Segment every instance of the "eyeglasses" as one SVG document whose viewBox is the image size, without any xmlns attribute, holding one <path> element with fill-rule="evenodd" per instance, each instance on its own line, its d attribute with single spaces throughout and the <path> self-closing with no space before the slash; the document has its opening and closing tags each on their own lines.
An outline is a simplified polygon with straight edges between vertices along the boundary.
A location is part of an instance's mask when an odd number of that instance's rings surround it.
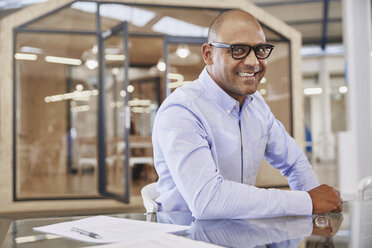
<svg viewBox="0 0 372 248">
<path fill-rule="evenodd" d="M 251 46 L 243 44 L 236 44 L 228 45 L 228 44 L 212 42 L 208 44 L 217 48 L 230 48 L 231 50 L 231 57 L 237 60 L 242 59 L 248 56 L 251 51 L 252 50 L 253 50 L 257 59 L 265 59 L 269 57 L 274 47 L 273 45 L 269 44 L 260 44 L 256 46 Z"/>
</svg>

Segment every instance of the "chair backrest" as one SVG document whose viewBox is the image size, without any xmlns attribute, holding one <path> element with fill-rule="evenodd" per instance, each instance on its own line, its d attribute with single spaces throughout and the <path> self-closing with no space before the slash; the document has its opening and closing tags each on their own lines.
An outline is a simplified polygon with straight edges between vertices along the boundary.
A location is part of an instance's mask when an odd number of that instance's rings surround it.
<svg viewBox="0 0 372 248">
<path fill-rule="evenodd" d="M 156 198 L 160 195 L 157 191 L 156 189 L 157 183 L 155 182 L 142 187 L 141 193 L 144 205 L 145 208 L 147 213 L 156 213 L 158 209 L 158 205 L 155 201 Z"/>
<path fill-rule="evenodd" d="M 358 200 L 362 200 L 366 199 L 366 196 L 365 191 L 370 188 L 372 188 L 372 176 L 369 176 L 362 179 L 358 182 L 357 191 L 357 198 Z"/>
</svg>

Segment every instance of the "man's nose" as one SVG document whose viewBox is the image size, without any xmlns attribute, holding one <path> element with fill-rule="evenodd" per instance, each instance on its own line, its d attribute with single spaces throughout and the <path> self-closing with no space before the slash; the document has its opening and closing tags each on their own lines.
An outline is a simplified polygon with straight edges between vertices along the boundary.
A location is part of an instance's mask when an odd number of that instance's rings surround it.
<svg viewBox="0 0 372 248">
<path fill-rule="evenodd" d="M 252 49 L 248 55 L 248 56 L 243 59 L 244 65 L 246 65 L 255 66 L 259 64 L 259 62 L 257 58 L 253 49 Z"/>
</svg>

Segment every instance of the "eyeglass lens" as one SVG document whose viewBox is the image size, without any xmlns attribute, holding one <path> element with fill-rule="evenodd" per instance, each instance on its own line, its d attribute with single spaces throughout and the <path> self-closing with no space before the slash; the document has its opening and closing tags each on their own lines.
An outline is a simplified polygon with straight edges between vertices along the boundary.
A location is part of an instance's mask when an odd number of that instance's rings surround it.
<svg viewBox="0 0 372 248">
<path fill-rule="evenodd" d="M 262 44 L 264 45 L 259 45 L 255 47 L 251 47 L 247 45 L 232 45 L 231 48 L 232 53 L 232 57 L 236 59 L 240 59 L 246 57 L 250 52 L 253 49 L 257 58 L 262 59 L 266 59 L 270 54 L 273 47 L 268 45 Z"/>
</svg>

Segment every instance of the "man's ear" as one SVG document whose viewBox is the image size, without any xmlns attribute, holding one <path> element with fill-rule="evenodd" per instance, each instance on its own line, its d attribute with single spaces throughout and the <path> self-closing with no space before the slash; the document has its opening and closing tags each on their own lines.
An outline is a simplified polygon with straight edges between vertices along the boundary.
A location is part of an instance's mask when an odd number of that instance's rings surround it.
<svg viewBox="0 0 372 248">
<path fill-rule="evenodd" d="M 201 51 L 202 49 L 203 58 L 204 62 L 208 65 L 212 65 L 213 63 L 213 51 L 212 46 L 207 43 L 204 43 L 202 46 Z"/>
</svg>

